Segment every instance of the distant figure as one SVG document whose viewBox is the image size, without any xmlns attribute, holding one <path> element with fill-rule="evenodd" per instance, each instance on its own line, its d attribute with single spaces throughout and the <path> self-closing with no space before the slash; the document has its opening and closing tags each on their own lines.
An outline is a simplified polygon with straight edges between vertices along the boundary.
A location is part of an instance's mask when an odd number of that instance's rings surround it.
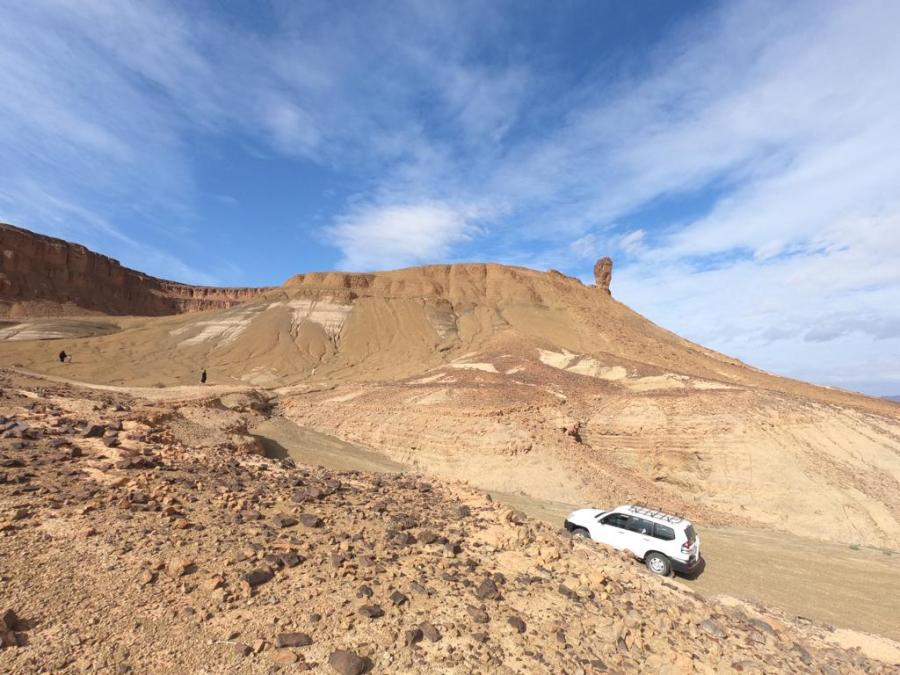
<svg viewBox="0 0 900 675">
<path fill-rule="evenodd" d="M 207 380 L 207 373 L 205 369 L 202 369 L 200 376 L 200 380 L 201 384 L 205 384 Z"/>
<path fill-rule="evenodd" d="M 66 361 L 67 357 L 68 356 L 64 350 L 59 353 L 59 359 L 62 364 Z"/>
</svg>

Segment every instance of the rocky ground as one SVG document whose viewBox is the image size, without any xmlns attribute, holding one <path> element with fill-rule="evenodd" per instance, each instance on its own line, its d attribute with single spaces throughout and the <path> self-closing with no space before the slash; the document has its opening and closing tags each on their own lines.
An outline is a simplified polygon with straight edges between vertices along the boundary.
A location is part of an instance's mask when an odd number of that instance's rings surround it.
<svg viewBox="0 0 900 675">
<path fill-rule="evenodd" d="M 0 672 L 220 673 L 274 671 L 448 673 L 738 672 L 889 672 L 892 667 L 826 644 L 827 627 L 798 623 L 760 607 L 728 606 L 704 600 L 666 579 L 654 578 L 635 562 L 525 517 L 458 483 L 445 483 L 414 476 L 336 472 L 263 457 L 242 431 L 266 410 L 252 401 L 216 400 L 184 405 L 152 404 L 125 395 L 83 390 L 0 373 Z"/>
</svg>

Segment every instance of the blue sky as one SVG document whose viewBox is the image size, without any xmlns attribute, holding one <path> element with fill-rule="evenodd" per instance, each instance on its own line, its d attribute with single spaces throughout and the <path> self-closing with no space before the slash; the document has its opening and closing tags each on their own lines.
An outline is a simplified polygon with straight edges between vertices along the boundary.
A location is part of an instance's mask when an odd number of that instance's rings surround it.
<svg viewBox="0 0 900 675">
<path fill-rule="evenodd" d="M 434 262 L 488 260 L 559 270 L 589 280 L 593 259 L 608 254 L 616 260 L 614 295 L 668 329 L 768 370 L 877 394 L 900 393 L 900 45 L 900 4 L 893 2 L 520 2 L 109 2 L 98 0 L 30 0 L 0 3 L 0 219 L 82 243 L 154 275 L 197 283 L 232 285 L 277 284 L 296 272 L 331 269 L 371 270 Z"/>
</svg>

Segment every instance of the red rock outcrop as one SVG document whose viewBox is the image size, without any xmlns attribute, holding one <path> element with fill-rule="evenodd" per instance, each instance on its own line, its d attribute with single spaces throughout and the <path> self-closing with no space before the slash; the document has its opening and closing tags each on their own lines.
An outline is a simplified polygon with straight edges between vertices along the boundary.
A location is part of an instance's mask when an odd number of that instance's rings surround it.
<svg viewBox="0 0 900 675">
<path fill-rule="evenodd" d="M 159 279 L 125 267 L 116 260 L 93 252 L 83 246 L 59 239 L 37 234 L 8 224 L 0 223 L 0 317 L 10 318 L 95 312 L 113 315 L 165 315 L 213 309 L 224 309 L 246 301 L 269 290 L 265 288 L 222 288 L 194 286 Z"/>
<path fill-rule="evenodd" d="M 613 263 L 612 259 L 608 257 L 603 257 L 597 261 L 594 267 L 594 272 L 596 284 L 597 287 L 609 293 L 610 293 L 609 287 L 611 282 Z"/>
</svg>

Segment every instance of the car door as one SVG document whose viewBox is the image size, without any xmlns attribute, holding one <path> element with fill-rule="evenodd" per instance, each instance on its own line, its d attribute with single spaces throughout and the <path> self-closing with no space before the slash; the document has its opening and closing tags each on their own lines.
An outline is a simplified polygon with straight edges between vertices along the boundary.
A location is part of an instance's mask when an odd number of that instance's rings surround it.
<svg viewBox="0 0 900 675">
<path fill-rule="evenodd" d="M 609 545 L 619 550 L 630 549 L 631 533 L 628 528 L 628 524 L 631 519 L 627 514 L 613 513 L 601 517 L 598 525 L 595 529 L 596 533 L 592 532 L 592 538 L 598 541 Z"/>
<path fill-rule="evenodd" d="M 631 517 L 626 525 L 630 536 L 628 549 L 638 557 L 642 559 L 653 546 L 653 522 L 637 517 Z"/>
</svg>

